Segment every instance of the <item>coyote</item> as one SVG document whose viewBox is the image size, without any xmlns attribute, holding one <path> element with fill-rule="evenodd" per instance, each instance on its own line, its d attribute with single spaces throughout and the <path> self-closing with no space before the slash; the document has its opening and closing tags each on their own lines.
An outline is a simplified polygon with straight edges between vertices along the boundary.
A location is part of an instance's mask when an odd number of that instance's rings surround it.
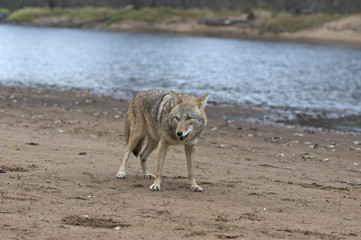
<svg viewBox="0 0 361 240">
<path fill-rule="evenodd" d="M 120 168 L 116 176 L 118 178 L 126 178 L 126 167 L 131 151 L 136 156 L 140 155 L 141 164 L 143 172 L 145 178 L 155 178 L 154 182 L 148 189 L 155 191 L 161 191 L 161 182 L 164 159 L 169 145 L 184 144 L 187 162 L 188 174 L 191 190 L 200 192 L 204 190 L 196 183 L 194 176 L 193 157 L 194 150 L 203 129 L 207 123 L 205 108 L 209 94 L 207 94 L 202 97 L 198 98 L 188 95 L 179 94 L 173 91 L 157 90 L 149 90 L 138 92 L 133 98 L 129 106 L 125 129 L 127 145 Z M 155 176 L 148 172 L 146 162 L 148 157 L 157 147 L 157 163 Z M 146 143 L 143 151 L 141 146 Z"/>
</svg>

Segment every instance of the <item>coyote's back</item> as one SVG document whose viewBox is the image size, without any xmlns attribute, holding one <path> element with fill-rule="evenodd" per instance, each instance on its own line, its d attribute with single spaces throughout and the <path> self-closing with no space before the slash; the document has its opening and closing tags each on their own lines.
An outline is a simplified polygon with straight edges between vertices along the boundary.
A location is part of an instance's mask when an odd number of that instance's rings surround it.
<svg viewBox="0 0 361 240">
<path fill-rule="evenodd" d="M 169 94 L 169 92 L 162 90 L 150 90 L 146 91 L 137 92 L 130 103 L 127 115 L 126 126 L 125 125 L 126 139 L 128 144 L 131 132 L 131 126 L 139 125 L 142 124 L 146 124 L 145 119 L 145 114 L 151 117 L 153 122 L 157 121 L 157 114 L 155 114 L 156 109 L 154 108 L 160 107 L 161 101 L 165 95 Z"/>
</svg>

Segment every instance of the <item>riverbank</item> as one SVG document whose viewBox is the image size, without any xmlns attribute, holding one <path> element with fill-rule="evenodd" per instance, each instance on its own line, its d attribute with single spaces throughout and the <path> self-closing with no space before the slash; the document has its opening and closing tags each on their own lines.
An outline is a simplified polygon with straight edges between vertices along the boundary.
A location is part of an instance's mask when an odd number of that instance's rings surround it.
<svg viewBox="0 0 361 240">
<path fill-rule="evenodd" d="M 0 236 L 5 239 L 33 238 L 40 239 L 78 239 L 86 235 L 88 239 L 140 238 L 155 239 L 169 238 L 178 239 L 189 237 L 213 239 L 271 239 L 275 238 L 312 239 L 358 239 L 361 235 L 359 226 L 361 209 L 359 198 L 361 187 L 361 139 L 359 134 L 340 132 L 324 132 L 310 129 L 264 125 L 239 121 L 225 121 L 233 115 L 255 116 L 253 111 L 235 107 L 220 107 L 211 104 L 207 105 L 208 123 L 195 154 L 197 181 L 204 189 L 204 193 L 192 193 L 188 186 L 187 173 L 183 148 L 175 146 L 170 148 L 165 164 L 162 192 L 152 192 L 147 189 L 152 180 L 142 179 L 139 160 L 131 156 L 128 177 L 125 181 L 115 178 L 125 146 L 124 125 L 128 101 L 94 95 L 88 91 L 53 91 L 42 89 L 26 89 L 1 86 L 0 91 L 0 191 L 1 207 Z M 156 155 L 152 154 L 149 161 L 150 172 L 154 172 Z"/>
<path fill-rule="evenodd" d="M 103 30 L 120 31 L 145 32 L 150 33 L 161 33 L 196 36 L 203 36 L 254 40 L 271 41 L 294 42 L 346 46 L 357 47 L 361 47 L 361 16 L 351 16 L 342 19 L 323 24 L 324 25 L 309 29 L 292 32 L 276 32 L 266 31 L 248 26 L 238 27 L 240 26 L 208 26 L 200 24 L 196 21 L 180 21 L 172 19 L 159 23 L 154 23 L 152 24 L 134 21 L 129 21 L 118 24 L 113 24 L 109 26 L 102 25 L 90 26 L 89 27 Z"/>
<path fill-rule="evenodd" d="M 344 16 L 320 13 L 311 15 L 291 16 L 284 13 L 277 14 L 272 12 L 258 9 L 251 13 L 245 14 L 230 11 L 224 12 L 213 12 L 209 10 L 192 9 L 186 10 L 165 8 L 153 9 L 147 8 L 140 10 L 133 10 L 130 5 L 126 8 L 120 9 L 94 8 L 74 9 L 64 9 L 58 8 L 51 10 L 44 8 L 27 8 L 18 10 L 8 16 L 8 22 L 23 24 L 28 24 L 33 26 L 62 27 L 97 29 L 109 31 L 123 31 L 202 36 L 272 41 L 281 41 L 300 42 L 361 47 L 361 15 L 352 15 Z"/>
</svg>

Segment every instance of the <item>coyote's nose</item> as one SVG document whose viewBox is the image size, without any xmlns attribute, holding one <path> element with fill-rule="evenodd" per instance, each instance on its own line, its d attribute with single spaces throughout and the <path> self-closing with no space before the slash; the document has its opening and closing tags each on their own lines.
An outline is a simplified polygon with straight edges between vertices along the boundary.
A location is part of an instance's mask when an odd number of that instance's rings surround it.
<svg viewBox="0 0 361 240">
<path fill-rule="evenodd" d="M 183 133 L 182 131 L 178 131 L 177 130 L 176 135 L 180 137 L 181 135 L 182 137 Z"/>
</svg>

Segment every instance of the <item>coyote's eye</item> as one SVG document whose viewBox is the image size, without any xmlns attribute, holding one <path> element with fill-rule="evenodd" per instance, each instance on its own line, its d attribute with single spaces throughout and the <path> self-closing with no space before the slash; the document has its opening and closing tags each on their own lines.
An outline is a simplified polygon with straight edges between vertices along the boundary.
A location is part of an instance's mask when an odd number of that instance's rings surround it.
<svg viewBox="0 0 361 240">
<path fill-rule="evenodd" d="M 189 121 L 193 118 L 189 116 L 185 119 L 188 121 Z"/>
<path fill-rule="evenodd" d="M 173 118 L 177 121 L 179 121 L 179 117 L 177 116 L 176 116 Z"/>
</svg>

